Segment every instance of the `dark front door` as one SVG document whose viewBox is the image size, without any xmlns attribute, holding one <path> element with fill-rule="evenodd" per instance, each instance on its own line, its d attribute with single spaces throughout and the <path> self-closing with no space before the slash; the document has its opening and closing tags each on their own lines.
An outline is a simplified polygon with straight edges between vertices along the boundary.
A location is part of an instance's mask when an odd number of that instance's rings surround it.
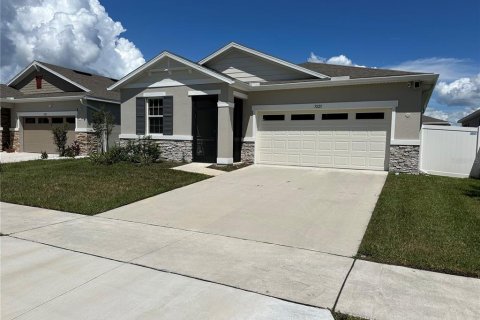
<svg viewBox="0 0 480 320">
<path fill-rule="evenodd" d="M 193 161 L 200 162 L 215 163 L 217 156 L 217 141 L 218 119 L 218 110 L 217 103 L 219 98 L 215 95 L 210 95 L 206 96 L 193 96 L 192 99 L 193 110 L 192 115 L 193 117 L 192 122 L 193 126 L 192 130 L 193 134 Z"/>
<path fill-rule="evenodd" d="M 234 113 L 233 136 L 233 158 L 234 162 L 241 162 L 241 156 L 242 136 L 243 136 L 242 132 L 243 120 L 243 100 L 235 97 L 234 102 Z"/>
</svg>

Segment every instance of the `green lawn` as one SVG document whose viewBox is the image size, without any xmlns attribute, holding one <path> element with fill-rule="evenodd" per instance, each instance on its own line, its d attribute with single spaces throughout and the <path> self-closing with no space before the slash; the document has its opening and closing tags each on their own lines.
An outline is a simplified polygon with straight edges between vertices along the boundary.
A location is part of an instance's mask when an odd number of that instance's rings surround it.
<svg viewBox="0 0 480 320">
<path fill-rule="evenodd" d="M 168 169 L 177 164 L 165 162 L 146 166 L 140 166 L 129 163 L 120 163 L 108 166 L 91 164 L 87 159 L 79 159 L 75 160 L 52 160 L 44 161 L 40 160 L 7 164 L 2 164 L 0 173 L 1 183 L 0 201 L 91 215 L 106 211 L 123 205 L 193 183 L 207 178 L 209 176 Z"/>
<path fill-rule="evenodd" d="M 359 258 L 383 263 L 407 266 L 422 269 L 475 277 L 480 277 L 480 179 L 461 179 L 435 176 L 415 175 L 398 175 L 390 174 L 383 189 L 360 247 L 358 254 Z"/>
<path fill-rule="evenodd" d="M 332 312 L 332 314 L 335 320 L 366 320 L 363 318 L 357 317 L 340 313 L 334 312 Z"/>
</svg>

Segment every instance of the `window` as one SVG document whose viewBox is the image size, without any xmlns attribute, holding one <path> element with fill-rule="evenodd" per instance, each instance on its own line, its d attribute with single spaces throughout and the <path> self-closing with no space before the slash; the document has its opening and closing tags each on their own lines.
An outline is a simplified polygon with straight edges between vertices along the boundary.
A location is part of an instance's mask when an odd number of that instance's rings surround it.
<svg viewBox="0 0 480 320">
<path fill-rule="evenodd" d="M 327 114 L 322 114 L 322 120 L 347 120 L 348 118 L 348 113 L 331 113 Z"/>
<path fill-rule="evenodd" d="M 66 123 L 71 124 L 75 124 L 75 117 L 67 117 L 66 119 Z"/>
<path fill-rule="evenodd" d="M 369 113 L 356 113 L 356 119 L 360 120 L 369 119 L 384 119 L 384 113 L 382 112 L 373 112 Z"/>
<path fill-rule="evenodd" d="M 53 117 L 52 120 L 52 124 L 62 124 L 63 122 L 63 118 L 59 117 Z"/>
<path fill-rule="evenodd" d="M 34 124 L 36 123 L 36 119 L 34 118 L 25 118 L 25 124 Z"/>
<path fill-rule="evenodd" d="M 38 117 L 38 124 L 48 124 L 50 123 L 49 118 L 44 117 L 40 117 L 39 119 Z"/>
<path fill-rule="evenodd" d="M 280 121 L 285 120 L 285 115 L 281 114 L 277 114 L 279 115 L 263 115 L 263 120 L 266 121 Z"/>
<path fill-rule="evenodd" d="M 148 120 L 148 129 L 149 129 L 148 133 L 153 134 L 159 134 L 163 133 L 163 99 L 159 98 L 153 98 L 147 100 Z"/>
<path fill-rule="evenodd" d="M 315 120 L 315 114 L 292 114 L 291 116 L 291 120 Z"/>
</svg>

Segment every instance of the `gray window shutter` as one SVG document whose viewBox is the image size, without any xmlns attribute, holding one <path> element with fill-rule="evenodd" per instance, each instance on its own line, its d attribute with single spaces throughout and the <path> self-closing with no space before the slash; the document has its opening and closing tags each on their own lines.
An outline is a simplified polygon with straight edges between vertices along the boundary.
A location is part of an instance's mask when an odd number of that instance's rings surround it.
<svg viewBox="0 0 480 320">
<path fill-rule="evenodd" d="M 166 135 L 173 135 L 173 96 L 167 96 L 163 98 L 163 134 Z"/>
<path fill-rule="evenodd" d="M 145 130 L 145 116 L 146 112 L 145 107 L 145 98 L 137 97 L 136 100 L 136 134 L 139 135 L 145 135 L 146 131 Z"/>
</svg>

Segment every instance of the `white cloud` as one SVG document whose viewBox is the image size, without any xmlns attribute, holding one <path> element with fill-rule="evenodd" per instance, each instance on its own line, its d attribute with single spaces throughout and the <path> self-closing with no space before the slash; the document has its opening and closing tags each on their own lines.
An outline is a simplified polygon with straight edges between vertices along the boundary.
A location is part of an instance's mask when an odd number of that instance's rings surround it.
<svg viewBox="0 0 480 320">
<path fill-rule="evenodd" d="M 429 58 L 424 58 L 406 61 L 393 65 L 385 66 L 385 68 L 390 69 L 418 72 L 435 73 L 440 74 L 440 78 L 444 81 L 454 81 L 462 77 L 475 75 L 475 69 L 472 65 L 471 61 L 467 59 L 448 58 L 436 57 L 431 57 Z"/>
<path fill-rule="evenodd" d="M 0 66 L 0 79 L 3 83 L 8 80 L 33 60 L 38 60 L 73 68 L 94 72 L 112 77 L 119 78 L 145 62 L 141 52 L 132 42 L 120 36 L 125 30 L 120 22 L 113 21 L 98 0 L 1 0 L 1 12 L 0 35 L 1 39 Z"/>
<path fill-rule="evenodd" d="M 473 77 L 466 77 L 453 81 L 449 83 L 442 81 L 439 82 L 436 87 L 436 99 L 439 103 L 451 106 L 480 106 L 480 73 Z"/>
<path fill-rule="evenodd" d="M 427 115 L 439 119 L 445 120 L 449 122 L 454 125 L 457 125 L 458 120 L 473 112 L 478 109 L 474 107 L 448 107 L 448 109 L 439 109 L 434 107 L 430 107 L 426 110 L 425 115 Z"/>
<path fill-rule="evenodd" d="M 316 55 L 316 54 L 312 52 L 311 51 L 309 59 L 308 57 L 308 62 L 317 63 L 323 63 L 341 65 L 349 66 L 366 67 L 354 64 L 351 59 L 350 59 L 346 56 L 342 54 L 341 54 L 337 56 L 333 56 L 327 59 Z"/>
</svg>

